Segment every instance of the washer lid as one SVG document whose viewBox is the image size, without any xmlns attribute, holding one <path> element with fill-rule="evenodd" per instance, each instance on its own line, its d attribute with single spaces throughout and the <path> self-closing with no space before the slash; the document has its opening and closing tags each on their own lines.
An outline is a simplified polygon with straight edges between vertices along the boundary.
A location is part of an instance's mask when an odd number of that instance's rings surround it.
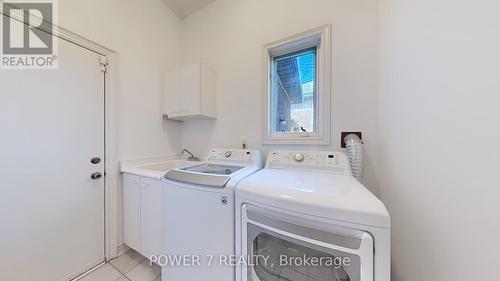
<svg viewBox="0 0 500 281">
<path fill-rule="evenodd" d="M 246 167 L 243 166 L 227 165 L 207 163 L 203 163 L 203 164 L 181 168 L 178 170 L 187 172 L 200 173 L 210 175 L 225 175 L 229 176 Z"/>
<path fill-rule="evenodd" d="M 236 190 L 236 196 L 274 207 L 323 218 L 379 227 L 390 228 L 390 217 L 383 203 L 354 178 L 350 176 L 337 175 L 318 172 L 282 170 L 266 168 L 241 181 Z"/>
<path fill-rule="evenodd" d="M 211 163 L 203 163 L 192 166 L 169 170 L 164 177 L 168 179 L 188 183 L 218 187 L 225 187 L 226 185 L 233 176 L 247 167 L 243 166 L 227 165 Z"/>
</svg>

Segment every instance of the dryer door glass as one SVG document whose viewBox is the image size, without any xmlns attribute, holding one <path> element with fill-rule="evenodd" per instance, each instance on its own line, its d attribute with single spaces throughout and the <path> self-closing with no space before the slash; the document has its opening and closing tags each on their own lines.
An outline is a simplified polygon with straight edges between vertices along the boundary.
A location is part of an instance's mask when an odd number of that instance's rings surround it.
<svg viewBox="0 0 500 281">
<path fill-rule="evenodd" d="M 351 253 L 344 252 L 308 242 L 271 231 L 249 223 L 247 226 L 248 236 L 247 246 L 253 257 L 253 262 L 247 273 L 247 280 L 258 281 L 307 281 L 311 280 L 318 281 L 360 281 L 360 257 Z"/>
</svg>

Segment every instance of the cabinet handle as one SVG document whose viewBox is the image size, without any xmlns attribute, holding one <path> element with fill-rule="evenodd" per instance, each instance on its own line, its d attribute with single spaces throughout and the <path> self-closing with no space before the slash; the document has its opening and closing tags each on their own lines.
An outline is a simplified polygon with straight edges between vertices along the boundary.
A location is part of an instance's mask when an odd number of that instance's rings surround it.
<svg viewBox="0 0 500 281">
<path fill-rule="evenodd" d="M 149 185 L 150 184 L 143 183 L 139 184 L 143 187 L 148 187 Z"/>
<path fill-rule="evenodd" d="M 132 184 L 139 184 L 139 181 L 135 180 L 132 180 Z"/>
</svg>

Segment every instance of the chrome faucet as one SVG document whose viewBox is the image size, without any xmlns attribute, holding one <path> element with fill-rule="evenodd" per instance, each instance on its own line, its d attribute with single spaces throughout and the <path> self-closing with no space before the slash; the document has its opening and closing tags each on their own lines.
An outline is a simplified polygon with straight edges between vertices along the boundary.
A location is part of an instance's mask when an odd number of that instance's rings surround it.
<svg viewBox="0 0 500 281">
<path fill-rule="evenodd" d="M 187 159 L 187 160 L 192 161 L 200 161 L 200 158 L 196 156 L 188 150 L 184 148 L 181 152 L 181 156 L 180 154 L 181 158 L 185 151 L 189 155 Z"/>
</svg>

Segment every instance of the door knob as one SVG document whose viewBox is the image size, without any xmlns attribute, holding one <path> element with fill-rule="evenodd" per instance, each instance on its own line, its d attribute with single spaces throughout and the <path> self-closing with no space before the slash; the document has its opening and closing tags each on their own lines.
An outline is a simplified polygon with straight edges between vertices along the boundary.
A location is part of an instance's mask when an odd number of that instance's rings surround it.
<svg viewBox="0 0 500 281">
<path fill-rule="evenodd" d="M 102 174 L 100 172 L 96 172 L 91 174 L 91 179 L 96 180 L 101 178 L 102 176 Z"/>
<path fill-rule="evenodd" d="M 101 162 L 101 158 L 97 157 L 92 157 L 94 158 L 91 158 L 90 162 L 93 164 L 99 164 Z"/>
</svg>

